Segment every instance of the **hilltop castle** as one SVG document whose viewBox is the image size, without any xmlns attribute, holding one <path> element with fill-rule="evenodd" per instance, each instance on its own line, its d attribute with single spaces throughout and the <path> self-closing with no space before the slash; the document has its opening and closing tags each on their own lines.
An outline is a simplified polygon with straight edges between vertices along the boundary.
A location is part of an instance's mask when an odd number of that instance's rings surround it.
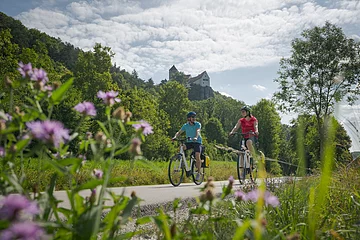
<svg viewBox="0 0 360 240">
<path fill-rule="evenodd" d="M 196 76 L 195 77 L 191 77 L 191 75 L 184 75 L 186 79 L 187 77 L 186 86 L 189 90 L 189 99 L 192 100 L 200 100 L 207 99 L 214 96 L 214 93 L 210 85 L 210 78 L 206 71 L 203 71 L 203 72 Z M 180 73 L 174 65 L 169 69 L 169 80 L 175 79 L 176 74 Z"/>
</svg>

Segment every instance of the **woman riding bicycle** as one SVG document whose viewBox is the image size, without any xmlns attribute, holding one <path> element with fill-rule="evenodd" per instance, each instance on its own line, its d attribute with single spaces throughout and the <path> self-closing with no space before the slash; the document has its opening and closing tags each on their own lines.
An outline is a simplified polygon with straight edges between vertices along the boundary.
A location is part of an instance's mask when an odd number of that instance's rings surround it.
<svg viewBox="0 0 360 240">
<path fill-rule="evenodd" d="M 187 121 L 175 135 L 173 139 L 176 139 L 181 133 L 186 132 L 186 138 L 189 139 L 185 144 L 184 150 L 192 149 L 193 148 L 195 153 L 196 163 L 197 172 L 196 179 L 197 181 L 200 177 L 201 171 L 201 160 L 200 156 L 202 148 L 202 140 L 200 132 L 201 128 L 201 124 L 195 120 L 196 118 L 196 113 L 194 112 L 189 112 L 187 115 Z"/>
<path fill-rule="evenodd" d="M 245 141 L 245 144 L 248 150 L 252 153 L 254 152 L 253 144 L 255 143 L 255 137 L 257 137 L 259 133 L 258 130 L 258 123 L 257 119 L 253 116 L 251 114 L 251 109 L 249 106 L 245 106 L 241 108 L 241 113 L 243 117 L 239 119 L 237 123 L 234 128 L 233 128 L 229 134 L 229 135 L 233 135 L 241 126 L 242 133 Z"/>
</svg>

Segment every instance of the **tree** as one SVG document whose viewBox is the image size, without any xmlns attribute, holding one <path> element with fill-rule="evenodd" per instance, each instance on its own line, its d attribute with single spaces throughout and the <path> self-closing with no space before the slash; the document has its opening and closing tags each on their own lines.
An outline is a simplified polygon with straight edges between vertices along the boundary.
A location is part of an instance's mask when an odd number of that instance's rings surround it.
<svg viewBox="0 0 360 240">
<path fill-rule="evenodd" d="M 225 133 L 222 126 L 221 122 L 216 118 L 210 118 L 208 122 L 206 124 L 204 128 L 205 136 L 206 136 L 208 141 L 212 142 L 216 141 L 216 143 L 224 144 L 225 142 Z"/>
<path fill-rule="evenodd" d="M 314 169 L 320 167 L 320 161 L 319 157 L 320 153 L 320 143 L 321 139 L 317 131 L 317 120 L 315 115 L 300 115 L 293 124 L 292 128 L 293 130 L 291 134 L 292 136 L 291 144 L 292 144 L 294 152 L 296 152 L 297 141 L 299 141 L 298 136 L 296 138 L 296 130 L 299 126 L 299 123 L 302 122 L 302 129 L 300 129 L 303 133 L 304 145 L 305 167 L 310 169 Z M 329 122 L 335 130 L 335 137 L 333 142 L 331 143 L 333 148 L 335 148 L 335 164 L 341 164 L 348 163 L 351 159 L 351 155 L 349 151 L 351 144 L 350 138 L 347 134 L 345 129 L 340 125 L 334 117 L 329 118 Z M 325 141 L 327 136 L 326 134 L 322 140 Z M 295 161 L 299 164 L 299 161 Z"/>
<path fill-rule="evenodd" d="M 290 58 L 285 58 L 281 59 L 280 64 L 279 77 L 274 81 L 280 84 L 279 91 L 275 93 L 274 98 L 279 104 L 281 110 L 290 110 L 301 113 L 302 112 L 309 114 L 313 113 L 316 117 L 317 132 L 319 136 L 324 136 L 322 122 L 333 112 L 335 103 L 345 98 L 348 103 L 353 103 L 357 98 L 360 89 L 358 84 L 360 73 L 360 44 L 352 39 L 346 37 L 340 28 L 327 22 L 323 27 L 316 27 L 306 30 L 302 34 L 302 38 L 295 39 L 292 43 L 292 54 Z M 322 143 L 319 148 L 322 149 Z"/>
<path fill-rule="evenodd" d="M 170 81 L 160 87 L 159 94 L 159 107 L 165 111 L 169 116 L 171 122 L 169 132 L 170 136 L 173 136 L 180 128 L 184 124 L 186 120 L 186 113 L 189 111 L 190 103 L 189 99 L 187 98 L 188 92 L 186 88 L 182 85 L 175 81 Z"/>
<path fill-rule="evenodd" d="M 259 135 L 259 146 L 260 150 L 262 150 L 266 157 L 277 160 L 279 156 L 280 150 L 281 138 L 280 140 L 281 128 L 281 119 L 279 115 L 276 110 L 275 104 L 269 100 L 263 99 L 253 106 L 251 111 L 254 116 L 258 119 Z M 267 171 L 276 174 L 280 174 L 281 170 L 280 166 L 278 162 L 270 161 L 266 161 L 266 167 Z"/>
</svg>

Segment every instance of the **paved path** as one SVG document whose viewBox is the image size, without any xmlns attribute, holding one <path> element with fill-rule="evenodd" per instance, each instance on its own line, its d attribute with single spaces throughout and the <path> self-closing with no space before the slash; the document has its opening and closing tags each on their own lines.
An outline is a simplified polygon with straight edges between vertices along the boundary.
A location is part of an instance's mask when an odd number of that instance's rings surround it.
<svg viewBox="0 0 360 240">
<path fill-rule="evenodd" d="M 124 191 L 125 196 L 130 196 L 131 192 L 134 191 L 138 197 L 144 200 L 139 205 L 145 205 L 159 203 L 163 203 L 167 202 L 172 201 L 176 198 L 181 198 L 196 197 L 200 195 L 200 189 L 206 184 L 196 185 L 193 183 L 183 183 L 179 186 L 174 188 L 171 184 L 157 185 L 135 186 L 124 187 L 110 188 L 108 189 L 120 196 Z M 63 201 L 60 205 L 62 207 L 70 208 L 68 199 L 66 191 L 57 191 L 53 193 L 57 199 Z M 229 181 L 215 181 L 215 193 L 222 193 L 222 187 L 227 185 Z M 80 195 L 84 197 L 90 196 L 90 190 L 85 190 L 80 192 Z M 239 188 L 240 186 L 239 182 L 235 180 L 234 188 Z M 111 201 L 107 201 L 105 205 L 111 205 Z"/>
</svg>

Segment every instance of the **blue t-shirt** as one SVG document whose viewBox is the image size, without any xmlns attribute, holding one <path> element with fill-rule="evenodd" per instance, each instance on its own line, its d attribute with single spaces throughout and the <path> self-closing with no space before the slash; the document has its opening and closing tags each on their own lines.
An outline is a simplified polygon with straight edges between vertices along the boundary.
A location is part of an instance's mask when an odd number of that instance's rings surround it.
<svg viewBox="0 0 360 240">
<path fill-rule="evenodd" d="M 196 131 L 197 129 L 201 129 L 201 124 L 198 122 L 194 122 L 194 125 L 192 125 L 188 122 L 189 123 L 185 123 L 181 128 L 181 130 L 186 132 L 186 137 L 189 138 L 195 138 L 196 136 Z M 202 144 L 202 139 L 200 134 L 200 132 L 196 141 L 191 140 L 189 141 L 188 139 L 188 142 L 196 142 Z"/>
</svg>

